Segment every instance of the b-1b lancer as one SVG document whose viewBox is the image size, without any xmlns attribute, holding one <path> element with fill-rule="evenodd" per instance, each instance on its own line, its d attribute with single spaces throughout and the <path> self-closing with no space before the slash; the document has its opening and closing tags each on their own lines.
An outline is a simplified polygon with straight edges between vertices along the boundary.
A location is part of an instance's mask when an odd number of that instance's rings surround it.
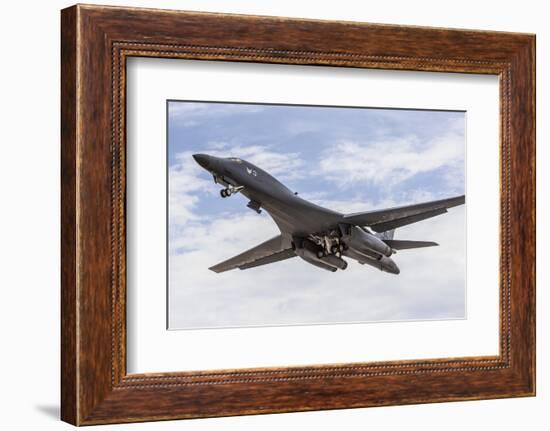
<svg viewBox="0 0 550 431">
<path fill-rule="evenodd" d="M 465 204 L 465 195 L 430 202 L 350 214 L 343 214 L 320 206 L 301 198 L 264 170 L 242 159 L 233 157 L 223 158 L 202 154 L 194 154 L 194 158 L 198 164 L 212 174 L 215 182 L 223 187 L 220 192 L 222 199 L 240 193 L 249 200 L 247 206 L 258 213 L 263 209 L 270 215 L 280 230 L 280 234 L 242 253 L 209 268 L 214 272 L 219 273 L 238 268 L 243 270 L 288 259 L 297 256 L 317 267 L 333 272 L 346 269 L 347 263 L 342 257 L 347 257 L 389 273 L 399 274 L 400 270 L 391 256 L 398 250 L 437 246 L 436 242 L 422 241 L 394 240 L 394 229 L 446 213 L 448 208 Z"/>
</svg>

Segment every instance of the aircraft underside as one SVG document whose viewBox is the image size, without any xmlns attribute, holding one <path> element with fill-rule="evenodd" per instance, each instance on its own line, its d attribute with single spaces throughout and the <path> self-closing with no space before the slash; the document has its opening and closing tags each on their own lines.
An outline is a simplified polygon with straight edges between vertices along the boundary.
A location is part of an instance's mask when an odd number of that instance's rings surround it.
<svg viewBox="0 0 550 431">
<path fill-rule="evenodd" d="M 304 238 L 294 237 L 292 243 L 295 253 L 307 262 L 323 269 L 333 272 L 347 268 L 347 263 L 343 256 L 353 259 L 362 264 L 367 264 L 387 273 L 399 274 L 399 269 L 390 256 L 396 252 L 379 238 L 365 229 L 345 224 L 340 224 L 337 229 L 319 234 L 311 234 Z"/>
</svg>

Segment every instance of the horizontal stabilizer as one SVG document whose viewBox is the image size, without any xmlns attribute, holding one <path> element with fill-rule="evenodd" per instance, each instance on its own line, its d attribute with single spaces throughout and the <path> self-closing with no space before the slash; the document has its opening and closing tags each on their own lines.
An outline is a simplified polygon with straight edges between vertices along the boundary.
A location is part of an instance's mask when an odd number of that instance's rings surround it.
<svg viewBox="0 0 550 431">
<path fill-rule="evenodd" d="M 439 244 L 435 242 L 429 241 L 423 241 L 401 240 L 395 240 L 384 240 L 385 243 L 393 249 L 397 250 L 401 250 L 427 247 L 438 246 Z"/>
<path fill-rule="evenodd" d="M 376 236 L 382 240 L 384 241 L 387 240 L 392 240 L 394 237 L 395 233 L 395 229 L 392 229 L 377 233 L 376 232 Z"/>
</svg>

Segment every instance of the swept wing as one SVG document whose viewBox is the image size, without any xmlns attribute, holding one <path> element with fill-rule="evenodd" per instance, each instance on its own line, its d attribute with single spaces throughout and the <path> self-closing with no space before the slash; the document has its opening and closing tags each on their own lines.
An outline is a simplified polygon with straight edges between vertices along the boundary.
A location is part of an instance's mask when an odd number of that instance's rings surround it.
<svg viewBox="0 0 550 431">
<path fill-rule="evenodd" d="M 278 235 L 240 254 L 211 267 L 209 269 L 217 273 L 223 272 L 238 268 L 242 270 L 283 260 L 296 256 L 289 243 L 285 241 L 282 235 Z"/>
<path fill-rule="evenodd" d="M 442 214 L 446 213 L 448 208 L 460 205 L 465 203 L 465 196 L 461 195 L 456 197 L 428 202 L 380 210 L 344 215 L 343 222 L 360 226 L 367 226 L 376 232 L 383 232 L 413 223 Z"/>
</svg>

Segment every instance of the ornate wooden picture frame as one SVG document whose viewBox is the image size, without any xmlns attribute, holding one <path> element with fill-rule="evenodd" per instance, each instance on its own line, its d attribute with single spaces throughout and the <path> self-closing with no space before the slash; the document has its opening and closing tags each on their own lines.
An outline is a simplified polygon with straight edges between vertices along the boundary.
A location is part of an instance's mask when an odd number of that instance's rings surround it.
<svg viewBox="0 0 550 431">
<path fill-rule="evenodd" d="M 524 396 L 534 396 L 535 392 L 535 35 L 414 27 L 110 7 L 77 5 L 62 11 L 61 45 L 62 197 L 62 235 L 61 416 L 64 421 L 79 425 L 331 409 Z M 302 65 L 327 65 L 340 67 L 491 74 L 500 77 L 500 184 L 500 354 L 495 356 L 271 368 L 137 374 L 126 373 L 126 274 L 125 245 L 126 139 L 125 134 L 126 60 L 131 56 Z"/>
</svg>

